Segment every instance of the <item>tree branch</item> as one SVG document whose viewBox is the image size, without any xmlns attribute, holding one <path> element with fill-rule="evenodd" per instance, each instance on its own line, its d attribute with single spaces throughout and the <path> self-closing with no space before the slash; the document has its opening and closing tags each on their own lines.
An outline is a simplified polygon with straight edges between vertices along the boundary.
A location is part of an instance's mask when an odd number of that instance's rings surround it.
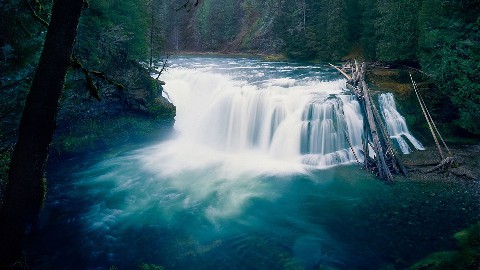
<svg viewBox="0 0 480 270">
<path fill-rule="evenodd" d="M 158 74 L 156 78 L 156 80 L 159 80 L 160 75 L 168 68 L 168 62 L 169 56 L 168 54 L 163 62 L 162 67 Z"/>
<path fill-rule="evenodd" d="M 176 9 L 176 11 L 181 11 L 179 10 L 184 9 L 188 12 L 189 12 L 200 3 L 200 0 L 196 0 L 194 4 L 192 4 L 190 0 L 187 0 L 183 5 Z"/>
<path fill-rule="evenodd" d="M 118 89 L 125 89 L 124 85 L 121 84 L 110 78 L 103 72 L 93 70 L 89 70 L 82 65 L 79 60 L 74 54 L 72 57 L 72 67 L 75 69 L 79 69 L 84 73 L 87 84 L 87 88 L 91 96 L 98 100 L 98 101 L 102 101 L 99 94 L 99 90 L 92 78 L 91 74 L 92 75 L 98 78 L 106 81 L 110 84 L 114 85 Z"/>
<path fill-rule="evenodd" d="M 33 7 L 29 1 L 30 0 L 25 0 L 30 10 L 30 11 L 34 18 L 38 20 L 44 27 L 48 28 L 48 22 L 39 16 L 35 11 Z"/>
</svg>

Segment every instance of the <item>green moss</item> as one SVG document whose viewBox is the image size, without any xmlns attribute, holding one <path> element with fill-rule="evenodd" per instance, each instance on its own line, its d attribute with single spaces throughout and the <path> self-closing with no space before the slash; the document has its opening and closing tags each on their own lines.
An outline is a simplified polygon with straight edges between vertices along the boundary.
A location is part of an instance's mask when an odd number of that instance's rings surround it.
<svg viewBox="0 0 480 270">
<path fill-rule="evenodd" d="M 465 249 L 475 249 L 480 256 L 480 222 L 478 222 L 478 223 L 464 230 L 458 232 L 454 234 L 454 238 L 455 238 L 460 248 Z"/>
<path fill-rule="evenodd" d="M 293 258 L 289 258 L 284 262 L 283 267 L 283 269 L 286 270 L 302 270 L 304 269 L 299 261 Z"/>
<path fill-rule="evenodd" d="M 143 263 L 138 266 L 138 270 L 164 270 L 164 267 L 153 264 L 149 264 Z"/>
<path fill-rule="evenodd" d="M 424 259 L 416 263 L 408 269 L 412 270 L 429 269 L 437 270 L 444 269 L 477 269 L 480 264 L 480 222 L 464 230 L 455 233 L 454 236 L 460 249 L 455 251 L 445 251 L 433 253 Z"/>
<path fill-rule="evenodd" d="M 161 98 L 156 98 L 148 107 L 149 112 L 156 118 L 159 119 L 173 119 L 173 116 L 174 118 L 176 112 L 175 107 L 173 104 L 167 102 L 165 99 Z"/>
<path fill-rule="evenodd" d="M 10 164 L 11 157 L 11 153 L 8 151 L 6 151 L 0 154 L 0 183 L 4 183 L 6 180 L 8 176 L 9 162 Z"/>
<path fill-rule="evenodd" d="M 38 206 L 39 204 L 39 210 L 43 208 L 45 205 L 46 196 L 47 190 L 47 180 L 45 176 L 44 176 L 41 181 L 39 191 L 39 201 Z"/>
<path fill-rule="evenodd" d="M 112 147 L 120 143 L 136 138 L 147 138 L 157 133 L 160 128 L 169 126 L 169 123 L 165 124 L 161 120 L 166 118 L 159 116 L 158 117 L 141 114 L 127 114 L 123 115 L 118 115 L 114 117 L 102 117 L 74 120 L 75 124 L 69 127 L 64 130 L 60 130 L 56 133 L 52 147 L 52 151 L 59 154 L 70 153 L 82 153 L 99 149 Z"/>
<path fill-rule="evenodd" d="M 0 202 L 1 204 L 4 185 L 5 185 L 8 178 L 8 174 L 9 166 L 11 158 L 11 153 L 10 151 L 6 151 L 2 153 L 0 153 Z"/>
</svg>

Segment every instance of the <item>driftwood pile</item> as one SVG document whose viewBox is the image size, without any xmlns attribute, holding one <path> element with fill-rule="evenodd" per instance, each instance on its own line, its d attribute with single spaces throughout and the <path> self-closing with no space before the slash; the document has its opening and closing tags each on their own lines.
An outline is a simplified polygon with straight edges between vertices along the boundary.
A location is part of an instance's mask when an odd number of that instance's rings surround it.
<svg viewBox="0 0 480 270">
<path fill-rule="evenodd" d="M 407 170 L 395 149 L 378 110 L 369 93 L 369 90 L 365 81 L 366 67 L 365 62 L 360 65 L 356 59 L 355 62 L 346 68 L 352 69 L 350 75 L 344 70 L 335 66 L 330 64 L 347 78 L 347 86 L 355 95 L 361 106 L 362 112 L 367 121 L 364 121 L 364 126 L 362 142 L 363 146 L 364 162 L 362 165 L 365 169 L 375 174 L 380 178 L 388 182 L 393 182 L 393 174 L 400 173 L 407 175 Z M 429 173 L 437 171 L 448 173 L 452 173 L 460 177 L 471 179 L 478 179 L 478 177 L 469 170 L 465 168 L 459 168 L 462 160 L 457 156 L 453 155 L 451 151 L 446 144 L 426 106 L 424 101 L 420 94 L 416 83 L 410 73 L 413 88 L 434 140 L 439 152 L 441 159 L 440 163 L 426 164 L 435 166 L 424 172 Z M 372 149 L 374 158 L 371 158 L 369 154 L 370 149 Z M 352 150 L 358 162 L 358 158 L 351 145 Z M 446 150 L 447 154 L 443 151 L 441 143 Z"/>
<path fill-rule="evenodd" d="M 364 121 L 362 144 L 363 144 L 364 160 L 363 166 L 367 170 L 375 174 L 380 178 L 388 182 L 393 182 L 393 174 L 400 173 L 407 175 L 407 171 L 395 149 L 378 110 L 375 105 L 369 93 L 369 90 L 365 81 L 366 66 L 364 62 L 361 67 L 356 59 L 350 75 L 345 71 L 333 65 L 331 65 L 344 75 L 347 79 L 347 86 L 356 96 L 360 104 L 363 114 L 368 121 Z M 372 148 L 374 158 L 371 158 L 369 152 Z"/>
</svg>

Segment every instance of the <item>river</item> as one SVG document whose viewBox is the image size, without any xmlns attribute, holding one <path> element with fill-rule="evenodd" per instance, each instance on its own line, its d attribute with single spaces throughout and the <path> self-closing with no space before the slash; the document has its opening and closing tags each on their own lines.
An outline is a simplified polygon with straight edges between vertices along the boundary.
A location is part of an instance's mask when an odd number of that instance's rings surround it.
<svg viewBox="0 0 480 270">
<path fill-rule="evenodd" d="M 33 269 L 110 269 L 113 265 L 119 269 L 136 269 L 140 263 L 158 264 L 168 269 L 376 269 L 384 267 L 404 268 L 432 252 L 456 248 L 452 234 L 477 221 L 480 211 L 477 203 L 478 195 L 469 184 L 435 183 L 398 177 L 396 185 L 387 185 L 359 168 L 357 162 L 363 161 L 361 141 L 363 121 L 357 101 L 345 91 L 345 81 L 327 65 L 289 62 L 270 62 L 249 58 L 184 56 L 172 59 L 170 68 L 162 76 L 168 96 L 177 107 L 175 133 L 156 142 L 121 145 L 114 149 L 50 163 L 47 171 L 48 189 L 46 204 L 40 216 L 39 229 L 27 241 L 27 254 Z M 393 94 L 383 94 L 378 100 L 389 131 L 400 151 L 406 153 L 423 149 L 423 145 L 410 134 L 403 118 L 396 109 Z"/>
</svg>

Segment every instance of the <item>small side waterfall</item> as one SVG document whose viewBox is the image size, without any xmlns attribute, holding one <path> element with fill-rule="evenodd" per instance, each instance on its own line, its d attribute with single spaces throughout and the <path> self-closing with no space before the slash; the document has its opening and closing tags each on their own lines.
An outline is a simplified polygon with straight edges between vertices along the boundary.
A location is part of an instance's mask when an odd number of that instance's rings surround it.
<svg viewBox="0 0 480 270">
<path fill-rule="evenodd" d="M 404 154 L 407 154 L 413 152 L 408 143 L 409 141 L 413 147 L 418 150 L 424 150 L 423 145 L 414 137 L 410 133 L 406 124 L 405 118 L 397 111 L 395 102 L 394 97 L 392 93 L 387 93 L 379 95 L 379 102 L 381 111 L 387 126 L 387 130 L 393 140 Z"/>
</svg>

